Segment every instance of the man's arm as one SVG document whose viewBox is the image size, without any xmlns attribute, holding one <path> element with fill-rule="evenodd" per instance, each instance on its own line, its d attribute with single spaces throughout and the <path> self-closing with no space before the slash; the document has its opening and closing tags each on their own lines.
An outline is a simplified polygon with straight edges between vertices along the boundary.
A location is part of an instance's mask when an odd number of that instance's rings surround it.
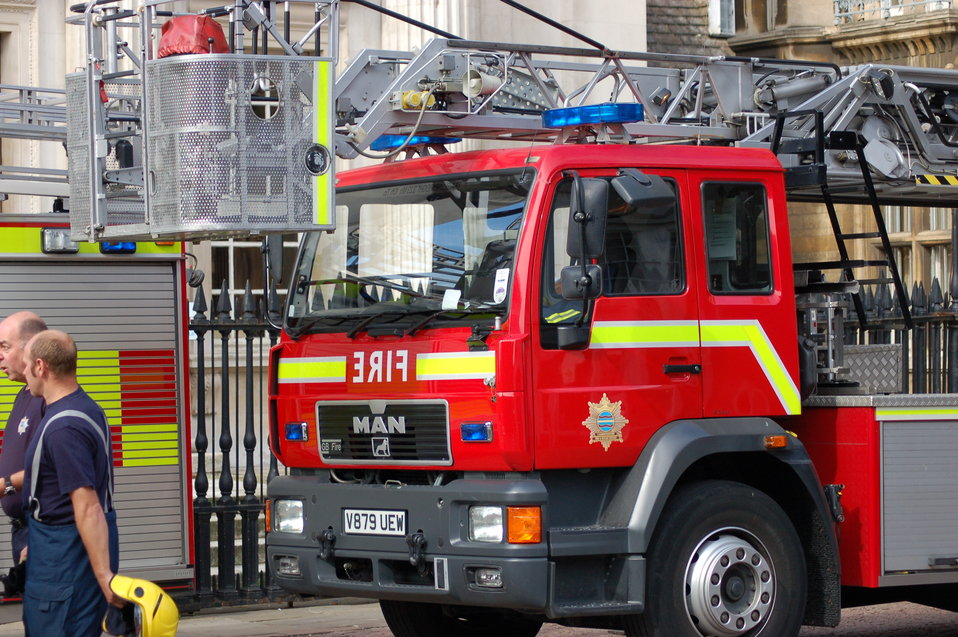
<svg viewBox="0 0 958 637">
<path fill-rule="evenodd" d="M 23 487 L 25 473 L 24 469 L 10 475 L 10 483 L 18 490 L 16 491 L 21 491 Z M 4 488 L 8 485 L 4 484 Z"/>
<path fill-rule="evenodd" d="M 111 569 L 108 542 L 108 529 L 105 516 L 96 493 L 92 487 L 80 487 L 70 493 L 76 525 L 89 558 L 94 573 L 105 597 L 112 605 L 123 606 L 126 602 L 114 594 L 110 588 L 109 583 L 114 574 Z"/>
</svg>

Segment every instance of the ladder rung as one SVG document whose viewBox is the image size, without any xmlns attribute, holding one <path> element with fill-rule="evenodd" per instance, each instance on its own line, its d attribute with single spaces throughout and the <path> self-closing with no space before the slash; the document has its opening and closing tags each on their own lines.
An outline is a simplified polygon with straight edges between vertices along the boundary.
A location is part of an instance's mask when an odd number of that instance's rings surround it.
<svg viewBox="0 0 958 637">
<path fill-rule="evenodd" d="M 838 236 L 843 240 L 858 239 L 877 238 L 881 238 L 882 234 L 879 232 L 864 232 L 860 233 L 854 233 L 842 234 Z"/>
<path fill-rule="evenodd" d="M 799 263 L 793 264 L 793 269 L 798 270 L 816 270 L 839 269 L 850 269 L 864 267 L 871 265 L 888 265 L 885 261 L 877 263 L 861 260 L 850 260 L 846 261 L 831 261 L 815 262 Z"/>
<path fill-rule="evenodd" d="M 893 283 L 893 278 L 872 278 L 870 279 L 856 279 L 859 283 L 863 285 L 878 284 L 888 284 Z"/>
<path fill-rule="evenodd" d="M 102 73 L 102 80 L 107 81 L 120 78 L 134 76 L 138 71 L 130 70 L 121 71 L 110 73 Z"/>
</svg>

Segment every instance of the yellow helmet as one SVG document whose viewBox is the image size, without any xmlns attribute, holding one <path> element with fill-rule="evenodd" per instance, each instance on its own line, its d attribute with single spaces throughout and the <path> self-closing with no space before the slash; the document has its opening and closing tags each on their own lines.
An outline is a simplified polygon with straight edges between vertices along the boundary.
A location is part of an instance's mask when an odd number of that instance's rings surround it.
<svg viewBox="0 0 958 637">
<path fill-rule="evenodd" d="M 113 593 L 132 603 L 121 609 L 111 605 L 108 609 L 103 622 L 103 630 L 112 635 L 131 635 L 137 637 L 174 637 L 178 627 L 179 613 L 176 605 L 169 595 L 153 582 L 115 574 L 109 583 Z"/>
</svg>

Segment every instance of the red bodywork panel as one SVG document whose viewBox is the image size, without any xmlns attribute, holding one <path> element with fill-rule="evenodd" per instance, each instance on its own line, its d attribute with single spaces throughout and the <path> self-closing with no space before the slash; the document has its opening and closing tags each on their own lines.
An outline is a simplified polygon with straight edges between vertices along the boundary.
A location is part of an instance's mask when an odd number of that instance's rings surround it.
<svg viewBox="0 0 958 637">
<path fill-rule="evenodd" d="M 481 378 L 422 380 L 415 373 L 418 358 L 425 354 L 467 352 L 468 329 L 425 329 L 412 337 L 346 338 L 343 333 L 306 335 L 294 342 L 286 334 L 271 358 L 274 448 L 284 465 L 296 467 L 323 467 L 316 441 L 286 442 L 281 435 L 286 422 L 304 422 L 315 432 L 317 401 L 388 399 L 447 399 L 453 465 L 435 468 L 490 471 L 625 466 L 633 464 L 649 439 L 663 424 L 682 418 L 736 416 L 773 416 L 797 412 L 797 398 L 787 405 L 775 388 L 797 385 L 797 333 L 782 168 L 771 152 L 752 149 L 675 146 L 547 146 L 441 155 L 338 173 L 338 188 L 451 174 L 527 168 L 537 173 L 518 241 L 507 315 L 501 329 L 486 340 L 495 361 L 495 388 L 490 388 Z M 691 336 L 678 344 L 665 341 L 595 346 L 576 351 L 542 347 L 539 303 L 547 223 L 556 186 L 573 168 L 583 176 L 613 176 L 624 166 L 664 176 L 678 186 L 686 289 L 669 295 L 600 297 L 595 303 L 592 324 L 611 328 L 634 323 L 639 331 L 663 327 Z M 769 248 L 775 292 L 760 296 L 714 296 L 708 292 L 701 196 L 703 182 L 759 183 L 766 189 L 770 229 Z M 328 358 L 344 359 L 346 373 L 322 383 L 275 382 L 277 360 Z M 620 439 L 606 445 L 590 439 L 589 419 L 617 402 L 620 416 L 628 421 Z M 380 350 L 382 360 L 407 360 L 406 380 L 378 378 L 360 380 L 355 366 Z M 463 443 L 457 434 L 460 422 L 493 421 L 496 435 L 491 443 Z M 701 320 L 708 320 L 724 341 L 703 348 L 698 336 Z M 665 365 L 701 365 L 701 373 L 664 373 Z"/>
<path fill-rule="evenodd" d="M 845 484 L 841 501 L 846 519 L 840 526 L 839 542 L 843 585 L 853 586 L 878 587 L 881 573 L 881 520 L 882 516 L 879 425 L 875 417 L 875 409 L 870 407 L 815 407 L 806 409 L 800 417 L 784 424 L 796 433 L 805 446 L 815 466 L 822 484 Z"/>
</svg>

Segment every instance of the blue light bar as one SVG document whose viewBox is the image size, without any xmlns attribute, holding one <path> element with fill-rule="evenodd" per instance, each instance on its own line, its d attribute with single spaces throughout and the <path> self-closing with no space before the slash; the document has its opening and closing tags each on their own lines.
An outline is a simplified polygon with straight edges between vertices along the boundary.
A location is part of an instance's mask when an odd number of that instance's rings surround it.
<svg viewBox="0 0 958 637">
<path fill-rule="evenodd" d="M 375 151 L 389 151 L 401 147 L 409 135 L 393 135 L 382 135 L 371 144 L 370 148 Z M 426 144 L 449 144 L 461 142 L 462 138 L 435 136 L 424 136 L 418 135 L 412 137 L 406 146 L 414 146 Z"/>
<path fill-rule="evenodd" d="M 491 422 L 484 422 L 482 423 L 461 423 L 460 427 L 461 435 L 461 440 L 465 442 L 491 442 L 493 435 Z"/>
<path fill-rule="evenodd" d="M 285 423 L 285 440 L 290 441 L 303 442 L 308 440 L 308 426 L 306 422 L 297 422 L 293 423 Z"/>
<path fill-rule="evenodd" d="M 136 252 L 136 243 L 131 241 L 104 241 L 100 243 L 100 252 L 104 254 L 124 254 Z"/>
<path fill-rule="evenodd" d="M 605 103 L 601 104 L 546 110 L 542 115 L 543 126 L 551 128 L 559 128 L 586 124 L 611 123 L 631 123 L 645 120 L 643 106 L 638 103 Z"/>
</svg>

